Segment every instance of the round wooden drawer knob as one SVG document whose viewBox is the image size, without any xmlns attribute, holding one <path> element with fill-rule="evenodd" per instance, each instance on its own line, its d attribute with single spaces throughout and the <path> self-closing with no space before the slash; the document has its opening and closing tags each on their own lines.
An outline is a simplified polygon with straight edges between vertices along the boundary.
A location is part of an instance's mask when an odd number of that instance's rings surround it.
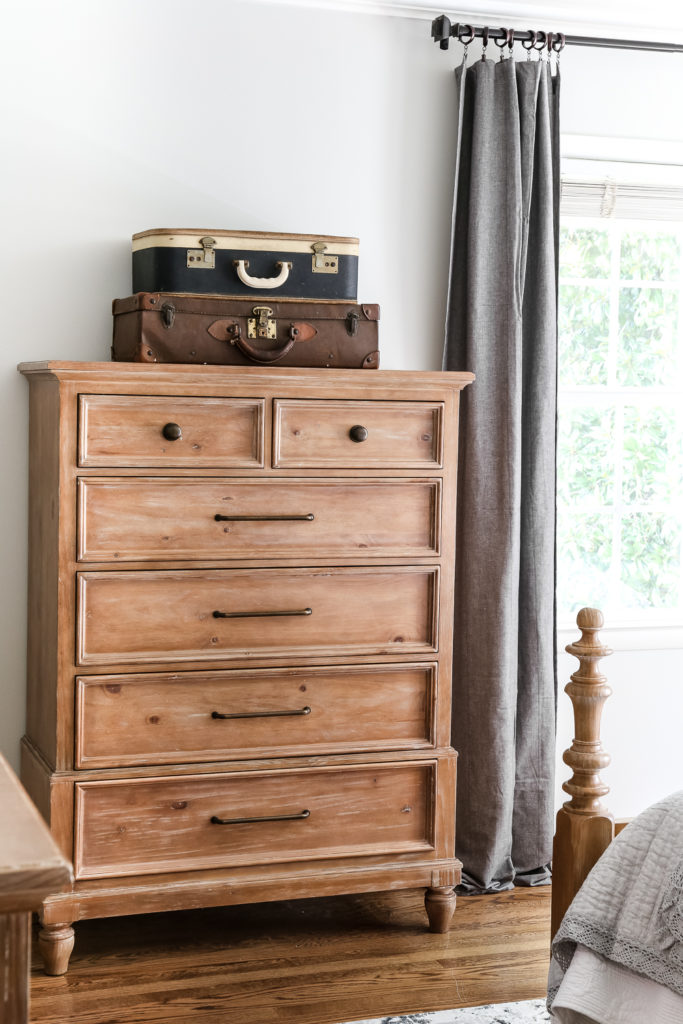
<svg viewBox="0 0 683 1024">
<path fill-rule="evenodd" d="M 163 428 L 162 431 L 164 438 L 170 441 L 174 441 L 182 438 L 182 431 L 180 425 L 171 422 L 166 424 Z"/>
<path fill-rule="evenodd" d="M 349 436 L 352 441 L 359 443 L 366 440 L 368 436 L 368 429 L 361 425 L 354 425 L 349 432 Z"/>
</svg>

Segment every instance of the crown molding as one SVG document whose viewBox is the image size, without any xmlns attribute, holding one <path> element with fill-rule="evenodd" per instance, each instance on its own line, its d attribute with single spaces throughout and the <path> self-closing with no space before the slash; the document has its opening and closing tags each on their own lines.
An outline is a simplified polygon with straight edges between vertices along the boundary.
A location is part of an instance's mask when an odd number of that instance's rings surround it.
<svg viewBox="0 0 683 1024">
<path fill-rule="evenodd" d="M 497 0 L 495 6 L 481 0 L 468 0 L 467 7 L 458 9 L 447 3 L 439 3 L 434 0 L 250 0 L 279 6 L 315 9 L 328 12 L 336 11 L 414 19 L 429 21 L 441 14 L 447 14 L 451 20 L 517 28 L 545 28 L 571 35 L 587 35 L 610 38 L 683 42 L 683 5 L 673 0 L 655 0 L 645 7 L 640 0 L 623 0 L 617 7 L 610 0 L 594 3 L 589 0 L 577 0 L 573 3 L 528 2 L 519 4 L 512 0 Z"/>
</svg>

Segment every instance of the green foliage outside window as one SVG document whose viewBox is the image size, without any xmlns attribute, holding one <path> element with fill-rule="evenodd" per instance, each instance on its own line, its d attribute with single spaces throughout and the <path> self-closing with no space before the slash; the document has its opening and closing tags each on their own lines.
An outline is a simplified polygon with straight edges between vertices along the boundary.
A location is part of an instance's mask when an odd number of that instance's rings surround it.
<svg viewBox="0 0 683 1024">
<path fill-rule="evenodd" d="M 609 339 L 609 290 L 606 286 L 563 284 L 560 288 L 559 323 L 560 337 L 572 338 L 572 345 L 562 345 L 559 352 L 559 371 L 561 379 L 567 384 L 607 384 L 607 359 Z"/>
<path fill-rule="evenodd" d="M 613 622 L 636 611 L 683 612 L 683 403 L 681 333 L 683 232 L 664 224 L 642 226 L 598 221 L 565 224 L 561 236 L 560 291 L 558 478 L 558 604 L 561 623 L 586 604 L 602 606 Z"/>
<path fill-rule="evenodd" d="M 675 371 L 678 343 L 677 339 L 679 294 L 657 288 L 644 287 L 640 288 L 624 287 L 619 292 L 619 342 L 617 380 L 621 386 L 642 386 L 665 385 Z"/>
</svg>

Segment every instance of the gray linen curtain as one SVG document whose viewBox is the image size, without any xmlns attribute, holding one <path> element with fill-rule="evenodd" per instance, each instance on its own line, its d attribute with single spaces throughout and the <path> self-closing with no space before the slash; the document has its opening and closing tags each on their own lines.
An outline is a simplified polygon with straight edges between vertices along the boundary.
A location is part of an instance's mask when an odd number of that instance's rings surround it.
<svg viewBox="0 0 683 1024">
<path fill-rule="evenodd" d="M 471 889 L 493 891 L 547 881 L 552 848 L 554 742 L 556 702 L 555 629 L 555 476 L 557 368 L 557 264 L 559 220 L 559 79 L 545 62 L 508 61 L 482 61 L 456 72 L 459 110 L 456 185 L 444 369 L 474 371 L 477 380 L 462 396 L 456 598 L 453 745 L 459 751 L 456 850 L 464 865 L 466 882 Z"/>
</svg>

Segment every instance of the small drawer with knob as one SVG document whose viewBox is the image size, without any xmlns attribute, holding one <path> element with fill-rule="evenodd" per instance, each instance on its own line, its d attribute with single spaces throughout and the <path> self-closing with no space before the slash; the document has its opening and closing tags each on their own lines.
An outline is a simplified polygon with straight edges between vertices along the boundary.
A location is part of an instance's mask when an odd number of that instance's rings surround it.
<svg viewBox="0 0 683 1024">
<path fill-rule="evenodd" d="M 264 464 L 264 401 L 259 398 L 209 398 L 83 394 L 79 398 L 78 464 L 82 467 L 174 467 L 261 468 Z"/>
<path fill-rule="evenodd" d="M 280 468 L 427 469 L 442 467 L 443 403 L 412 401 L 344 401 L 276 399 L 274 405 L 273 467 Z"/>
</svg>

